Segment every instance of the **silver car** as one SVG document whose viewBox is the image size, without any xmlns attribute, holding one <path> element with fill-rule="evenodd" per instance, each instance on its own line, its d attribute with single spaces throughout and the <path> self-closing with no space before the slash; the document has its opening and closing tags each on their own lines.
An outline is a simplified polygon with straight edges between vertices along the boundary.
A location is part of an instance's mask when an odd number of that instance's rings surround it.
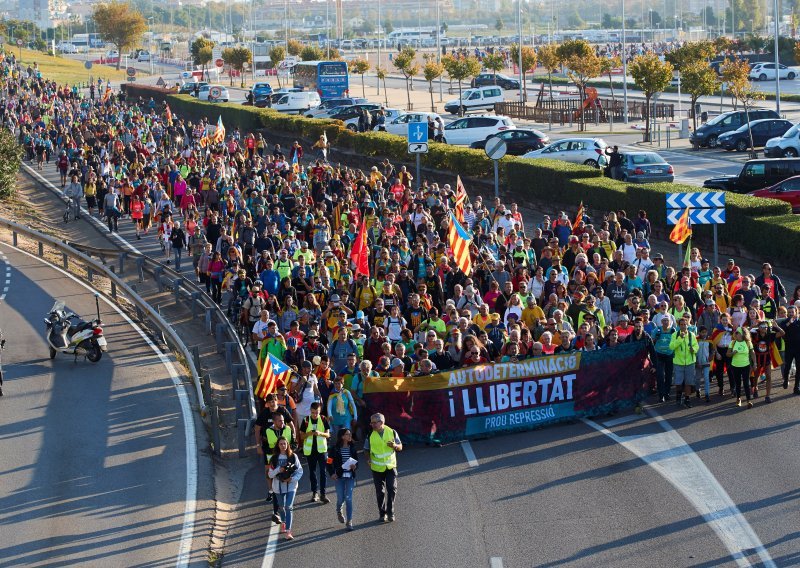
<svg viewBox="0 0 800 568">
<path fill-rule="evenodd" d="M 651 183 L 666 182 L 670 183 L 674 181 L 674 170 L 672 166 L 664 160 L 661 156 L 654 152 L 638 151 L 621 153 L 622 159 L 622 164 L 620 174 L 622 180 L 633 183 Z"/>
<path fill-rule="evenodd" d="M 524 158 L 544 158 L 560 160 L 572 163 L 582 164 L 597 168 L 600 157 L 604 155 L 607 145 L 605 141 L 599 138 L 568 138 L 559 140 L 541 148 L 527 153 L 522 156 Z"/>
</svg>

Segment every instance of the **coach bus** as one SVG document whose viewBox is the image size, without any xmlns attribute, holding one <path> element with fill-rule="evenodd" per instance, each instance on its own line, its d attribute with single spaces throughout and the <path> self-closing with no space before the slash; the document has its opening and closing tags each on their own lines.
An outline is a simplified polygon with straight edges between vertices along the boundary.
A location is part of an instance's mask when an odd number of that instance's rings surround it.
<svg viewBox="0 0 800 568">
<path fill-rule="evenodd" d="M 294 87 L 317 92 L 322 100 L 347 96 L 349 89 L 349 79 L 347 63 L 343 61 L 308 61 L 297 63 L 294 68 Z"/>
</svg>

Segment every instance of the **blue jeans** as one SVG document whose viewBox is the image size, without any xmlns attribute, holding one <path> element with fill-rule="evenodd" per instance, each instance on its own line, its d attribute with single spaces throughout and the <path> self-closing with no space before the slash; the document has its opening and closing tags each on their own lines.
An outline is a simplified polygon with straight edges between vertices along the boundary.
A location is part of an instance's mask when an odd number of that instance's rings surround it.
<svg viewBox="0 0 800 568">
<path fill-rule="evenodd" d="M 182 248 L 179 248 L 173 247 L 173 251 L 175 263 L 175 269 L 178 273 L 181 270 Z"/>
<path fill-rule="evenodd" d="M 697 384 L 699 390 L 700 383 L 700 379 L 703 378 L 704 390 L 705 396 L 709 396 L 710 388 L 710 365 L 704 365 L 698 369 L 698 377 Z"/>
<path fill-rule="evenodd" d="M 278 505 L 279 514 L 285 525 L 286 530 L 290 531 L 292 527 L 293 511 L 293 505 L 296 493 L 295 491 L 288 491 L 290 492 L 276 494 Z"/>
<path fill-rule="evenodd" d="M 305 457 L 307 457 L 309 469 L 309 477 L 312 493 L 316 493 L 318 490 L 324 496 L 326 492 L 326 482 L 327 480 L 326 473 L 327 453 L 313 453 Z"/>
<path fill-rule="evenodd" d="M 352 521 L 353 513 L 353 502 L 352 498 L 355 485 L 355 477 L 343 478 L 339 477 L 336 481 L 337 503 L 336 509 L 338 514 L 344 504 L 346 508 L 345 518 L 347 522 Z"/>
</svg>

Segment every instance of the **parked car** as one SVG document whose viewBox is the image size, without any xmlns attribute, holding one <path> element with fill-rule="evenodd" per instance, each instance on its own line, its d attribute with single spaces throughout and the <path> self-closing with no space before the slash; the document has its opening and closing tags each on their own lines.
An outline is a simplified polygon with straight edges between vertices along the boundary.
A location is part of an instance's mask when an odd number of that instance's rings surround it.
<svg viewBox="0 0 800 568">
<path fill-rule="evenodd" d="M 767 141 L 764 148 L 765 157 L 795 157 L 800 156 L 800 123 L 792 127 L 781 136 L 773 138 Z"/>
<path fill-rule="evenodd" d="M 471 88 L 463 91 L 460 99 L 452 100 L 448 102 L 444 105 L 444 110 L 451 114 L 457 114 L 471 111 L 482 110 L 493 110 L 495 104 L 505 101 L 502 89 L 498 86 L 481 87 Z"/>
<path fill-rule="evenodd" d="M 621 176 L 624 181 L 635 183 L 643 183 L 674 182 L 674 168 L 668 163 L 658 154 L 654 152 L 638 152 L 634 151 L 621 153 L 622 157 Z"/>
<path fill-rule="evenodd" d="M 178 94 L 189 94 L 193 95 L 196 87 L 201 88 L 205 85 L 209 84 L 206 82 L 201 81 L 197 82 L 190 82 L 184 83 L 179 87 Z"/>
<path fill-rule="evenodd" d="M 142 62 L 149 62 L 151 59 L 151 54 L 148 52 L 150 51 L 142 50 L 138 52 L 136 56 L 136 60 L 141 63 Z"/>
<path fill-rule="evenodd" d="M 403 111 L 391 108 L 383 108 L 384 113 L 387 121 L 393 120 L 399 117 Z M 344 120 L 345 125 L 350 131 L 358 131 L 358 116 Z M 374 121 L 377 113 L 380 108 L 369 109 L 372 121 Z"/>
<path fill-rule="evenodd" d="M 690 135 L 689 140 L 693 145 L 715 148 L 718 144 L 719 136 L 727 132 L 731 132 L 746 124 L 748 118 L 745 111 L 731 111 L 717 116 L 699 127 Z M 772 110 L 762 109 L 749 110 L 749 120 L 752 121 L 771 118 L 778 119 L 780 118 L 776 112 Z"/>
<path fill-rule="evenodd" d="M 253 106 L 257 108 L 269 108 L 272 106 L 271 99 L 271 95 L 260 95 L 255 97 L 252 102 L 246 100 L 242 102 L 242 106 Z"/>
<path fill-rule="evenodd" d="M 769 80 L 775 80 L 775 62 L 764 62 L 762 63 L 757 63 L 750 69 L 749 78 L 752 80 L 762 81 Z M 778 74 L 781 80 L 785 79 L 794 80 L 798 73 L 793 69 L 783 64 L 779 64 Z"/>
<path fill-rule="evenodd" d="M 200 88 L 197 96 L 198 100 L 222 102 L 228 102 L 230 98 L 227 88 L 221 85 L 217 85 L 203 84 Z M 215 96 L 212 96 L 212 89 L 219 89 L 219 94 Z M 195 97 L 194 90 L 190 94 Z"/>
<path fill-rule="evenodd" d="M 471 87 L 492 86 L 496 85 L 506 90 L 520 90 L 520 83 L 518 79 L 499 73 L 495 75 L 494 73 L 481 73 L 472 79 L 471 83 Z"/>
<path fill-rule="evenodd" d="M 402 136 L 407 136 L 408 128 L 408 124 L 418 122 L 427 123 L 429 117 L 435 121 L 438 118 L 442 118 L 437 113 L 425 112 L 415 112 L 402 113 L 391 121 L 387 118 L 385 125 L 386 131 L 390 133 Z"/>
<path fill-rule="evenodd" d="M 761 119 L 750 122 L 750 129 L 746 123 L 737 130 L 720 135 L 718 139 L 719 145 L 723 148 L 729 151 L 736 150 L 741 152 L 750 148 L 750 130 L 752 134 L 753 143 L 755 147 L 762 147 L 772 138 L 781 136 L 793 126 L 790 121 L 782 119 Z"/>
<path fill-rule="evenodd" d="M 252 96 L 256 99 L 260 98 L 264 96 L 269 96 L 273 94 L 273 90 L 272 86 L 268 83 L 264 82 L 257 82 L 252 86 L 251 90 Z"/>
<path fill-rule="evenodd" d="M 343 97 L 345 98 L 336 98 L 325 100 L 317 107 L 306 113 L 305 116 L 309 118 L 328 118 L 332 112 L 340 107 L 350 106 L 356 104 L 366 103 L 368 99 L 360 98 Z"/>
<path fill-rule="evenodd" d="M 281 94 L 278 99 L 272 103 L 272 108 L 280 112 L 302 114 L 315 107 L 320 105 L 321 101 L 319 94 L 313 91 L 304 91 L 302 92 L 291 92 Z"/>
<path fill-rule="evenodd" d="M 597 138 L 569 138 L 554 142 L 540 149 L 529 152 L 523 155 L 523 158 L 544 158 L 560 160 L 574 163 L 597 167 L 601 156 L 604 156 L 607 145 L 603 139 Z"/>
<path fill-rule="evenodd" d="M 489 139 L 496 138 L 504 140 L 507 146 L 507 153 L 510 155 L 521 156 L 531 151 L 539 149 L 550 143 L 549 137 L 544 133 L 538 130 L 532 129 L 516 129 L 500 132 L 484 140 L 479 140 L 471 144 L 470 147 L 476 149 L 484 149 Z"/>
<path fill-rule="evenodd" d="M 375 103 L 361 103 L 361 104 L 338 107 L 338 110 L 330 115 L 329 118 L 345 122 L 353 118 L 357 118 L 361 109 L 365 109 L 371 112 L 379 109 L 382 105 Z"/>
<path fill-rule="evenodd" d="M 703 184 L 704 188 L 730 191 L 736 193 L 746 193 L 775 185 L 791 177 L 800 175 L 800 158 L 779 158 L 777 159 L 756 159 L 747 161 L 738 175 L 719 176 L 705 180 Z"/>
<path fill-rule="evenodd" d="M 458 119 L 445 126 L 444 133 L 444 142 L 450 144 L 468 146 L 478 140 L 483 140 L 499 132 L 517 128 L 509 117 L 494 115 L 478 115 Z"/>
<path fill-rule="evenodd" d="M 74 44 L 67 42 L 61 42 L 56 46 L 57 51 L 66 54 L 74 54 L 78 53 L 78 48 Z"/>
<path fill-rule="evenodd" d="M 800 176 L 793 176 L 783 181 L 766 188 L 750 192 L 749 195 L 759 197 L 777 199 L 788 202 L 791 206 L 794 213 L 800 213 Z"/>
</svg>

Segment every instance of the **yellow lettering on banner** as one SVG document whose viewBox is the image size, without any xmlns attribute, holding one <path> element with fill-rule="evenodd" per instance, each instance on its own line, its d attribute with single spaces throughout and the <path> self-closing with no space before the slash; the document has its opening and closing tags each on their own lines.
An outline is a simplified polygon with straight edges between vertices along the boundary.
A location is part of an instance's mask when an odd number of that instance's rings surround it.
<svg viewBox="0 0 800 568">
<path fill-rule="evenodd" d="M 365 381 L 364 393 L 399 392 L 409 392 L 435 390 L 466 386 L 474 384 L 486 384 L 513 378 L 533 378 L 579 371 L 581 354 L 575 353 L 526 360 L 521 363 L 501 363 L 482 365 L 419 377 L 394 378 L 390 377 L 370 378 Z"/>
</svg>

